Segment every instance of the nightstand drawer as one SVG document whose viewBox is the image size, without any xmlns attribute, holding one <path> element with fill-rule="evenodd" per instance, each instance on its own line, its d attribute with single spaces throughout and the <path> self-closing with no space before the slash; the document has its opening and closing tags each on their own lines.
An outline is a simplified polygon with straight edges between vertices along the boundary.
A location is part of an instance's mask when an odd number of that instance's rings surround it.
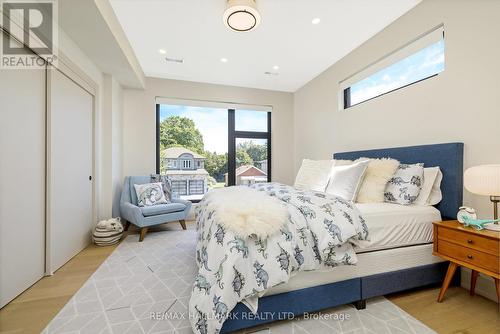
<svg viewBox="0 0 500 334">
<path fill-rule="evenodd" d="M 486 238 L 484 237 L 456 229 L 445 228 L 440 226 L 438 229 L 438 238 L 453 243 L 484 252 L 495 256 L 499 256 L 499 251 L 500 245 L 498 240 Z"/>
<path fill-rule="evenodd" d="M 469 263 L 478 267 L 483 268 L 490 271 L 495 273 L 499 273 L 499 269 L 500 261 L 499 257 L 469 248 L 452 243 L 443 240 L 439 240 L 438 245 L 438 253 L 442 254 L 451 258 L 461 261 Z"/>
</svg>

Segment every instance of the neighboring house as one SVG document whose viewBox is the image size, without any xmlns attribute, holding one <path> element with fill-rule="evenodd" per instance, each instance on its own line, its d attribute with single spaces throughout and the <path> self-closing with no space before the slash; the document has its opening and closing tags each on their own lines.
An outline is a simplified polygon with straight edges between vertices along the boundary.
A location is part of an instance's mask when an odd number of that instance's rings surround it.
<svg viewBox="0 0 500 334">
<path fill-rule="evenodd" d="M 244 165 L 236 168 L 236 185 L 248 185 L 256 183 L 260 183 L 267 182 L 267 174 L 260 169 L 252 165 Z M 227 187 L 228 185 L 228 172 L 225 175 L 225 181 Z"/>
<path fill-rule="evenodd" d="M 208 180 L 209 174 L 204 168 L 205 157 L 182 147 L 172 147 L 164 150 L 164 166 L 166 166 L 166 173 L 171 179 L 173 192 L 177 194 L 184 199 L 193 200 L 201 199 L 208 190 Z"/>
</svg>

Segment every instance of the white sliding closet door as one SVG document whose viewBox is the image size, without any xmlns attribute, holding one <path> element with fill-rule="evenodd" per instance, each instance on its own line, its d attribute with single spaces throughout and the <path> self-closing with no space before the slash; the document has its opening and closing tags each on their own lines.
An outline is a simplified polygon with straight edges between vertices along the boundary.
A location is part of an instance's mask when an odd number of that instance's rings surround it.
<svg viewBox="0 0 500 334">
<path fill-rule="evenodd" d="M 22 69 L 18 70 L 0 70 L 0 308 L 42 277 L 44 273 L 45 255 L 45 135 L 46 100 L 45 95 L 45 70 Z"/>
<path fill-rule="evenodd" d="M 49 212 L 48 221 L 48 262 L 47 269 L 48 273 L 53 273 L 90 243 L 93 217 L 93 207 L 92 203 L 93 193 L 92 181 L 88 178 L 93 175 L 93 96 L 58 70 L 52 70 L 50 74 L 49 129 L 49 164 L 50 172 L 48 180 L 49 189 L 48 208 Z"/>
</svg>

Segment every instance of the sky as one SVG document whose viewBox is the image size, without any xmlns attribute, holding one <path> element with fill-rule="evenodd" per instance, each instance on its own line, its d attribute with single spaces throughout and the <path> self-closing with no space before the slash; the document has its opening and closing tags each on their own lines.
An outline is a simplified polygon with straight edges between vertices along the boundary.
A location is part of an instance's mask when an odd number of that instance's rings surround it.
<svg viewBox="0 0 500 334">
<path fill-rule="evenodd" d="M 356 83 L 351 86 L 351 105 L 353 105 L 406 85 L 439 73 L 444 70 L 444 39 L 443 39 L 387 67 Z"/>
<path fill-rule="evenodd" d="M 223 153 L 227 153 L 228 135 L 228 113 L 227 109 L 196 107 L 176 105 L 166 105 L 160 105 L 160 121 L 170 116 L 180 116 L 190 118 L 195 122 L 196 126 L 203 136 L 205 149 L 212 152 Z M 262 111 L 240 110 L 235 110 L 235 124 L 236 130 L 247 131 L 267 131 L 267 113 Z"/>
</svg>

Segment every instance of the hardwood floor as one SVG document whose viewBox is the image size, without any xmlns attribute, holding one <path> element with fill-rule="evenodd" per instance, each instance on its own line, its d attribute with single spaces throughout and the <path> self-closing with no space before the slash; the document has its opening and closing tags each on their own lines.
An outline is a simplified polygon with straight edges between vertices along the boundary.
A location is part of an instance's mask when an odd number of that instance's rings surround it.
<svg viewBox="0 0 500 334">
<path fill-rule="evenodd" d="M 460 287 L 450 287 L 447 291 L 442 303 L 437 303 L 436 300 L 439 293 L 440 287 L 438 286 L 433 288 L 428 288 L 410 291 L 386 296 L 386 298 L 411 315 L 439 333 L 470 334 L 487 334 L 500 333 L 500 316 L 498 304 L 479 295 L 470 296 L 468 290 Z"/>
<path fill-rule="evenodd" d="M 44 277 L 15 299 L 0 310 L 0 333 L 5 334 L 23 334 L 40 333 L 50 321 L 79 289 L 84 283 L 117 246 L 98 247 L 94 245 L 90 245 L 62 267 L 52 276 Z"/>
<path fill-rule="evenodd" d="M 40 332 L 76 292 L 97 268 L 117 246 L 101 247 L 91 245 L 67 263 L 52 276 L 43 278 L 6 306 L 0 310 L 0 334 L 27 334 Z M 437 303 L 436 299 L 439 292 L 439 287 L 433 287 L 405 292 L 387 296 L 387 298 L 404 310 L 439 333 L 474 334 L 500 333 L 500 319 L 498 304 L 477 295 L 472 298 L 465 289 L 458 287 L 449 288 L 442 303 Z M 131 233 L 137 233 L 133 229 Z"/>
</svg>

